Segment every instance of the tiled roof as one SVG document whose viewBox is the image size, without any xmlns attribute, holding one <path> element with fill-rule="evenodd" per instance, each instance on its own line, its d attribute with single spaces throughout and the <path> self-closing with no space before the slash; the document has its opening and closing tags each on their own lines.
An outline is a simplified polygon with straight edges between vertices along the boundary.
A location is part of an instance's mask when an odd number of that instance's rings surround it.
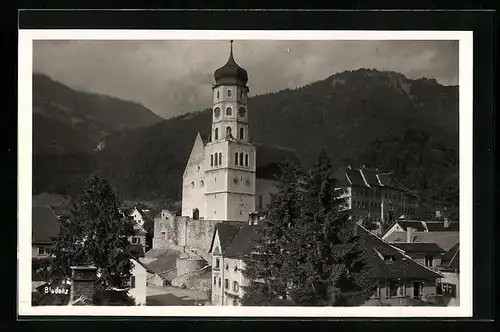
<svg viewBox="0 0 500 332">
<path fill-rule="evenodd" d="M 241 222 L 232 222 L 224 221 L 216 224 L 215 229 L 211 243 L 209 253 L 211 253 L 213 249 L 213 244 L 215 239 L 215 235 L 218 234 L 221 248 L 221 251 L 224 252 L 229 244 L 233 241 L 234 238 L 241 228 L 245 223 Z"/>
<path fill-rule="evenodd" d="M 55 215 L 50 207 L 46 206 L 34 206 L 32 209 L 32 243 L 51 243 L 58 236 L 60 227 L 60 222 L 56 215 Z"/>
<path fill-rule="evenodd" d="M 438 254 L 445 253 L 445 250 L 440 247 L 435 243 L 413 242 L 410 243 L 406 242 L 396 242 L 390 244 L 400 249 L 409 254 L 414 253 L 433 253 Z"/>
<path fill-rule="evenodd" d="M 233 240 L 223 252 L 223 257 L 234 258 L 239 258 L 244 255 L 249 254 L 252 250 L 254 241 L 258 239 L 257 229 L 265 223 L 259 223 L 256 225 L 250 225 L 246 222 L 240 229 L 236 235 Z"/>
<path fill-rule="evenodd" d="M 440 275 L 412 259 L 393 246 L 382 240 L 361 226 L 358 226 L 358 234 L 361 240 L 362 246 L 367 254 L 368 265 L 372 270 L 370 275 L 377 279 L 394 279 L 398 278 L 405 279 L 434 279 L 440 277 Z M 383 256 L 394 256 L 394 261 L 390 263 L 385 262 L 383 257 L 378 254 L 379 253 Z"/>
<path fill-rule="evenodd" d="M 459 270 L 459 243 L 457 243 L 449 250 L 443 255 L 442 260 L 442 269 L 445 270 Z"/>
<path fill-rule="evenodd" d="M 145 264 L 143 263 L 138 259 L 134 257 L 132 257 L 132 260 L 141 266 L 146 269 L 146 271 L 152 274 L 156 273 Z"/>
<path fill-rule="evenodd" d="M 421 232 L 427 231 L 425 226 L 421 221 L 413 220 L 398 220 L 397 222 L 404 231 L 407 231 L 408 227 L 410 227 L 415 230 Z"/>
<path fill-rule="evenodd" d="M 417 280 L 438 278 L 440 275 L 412 259 L 394 247 L 377 237 L 361 226 L 358 226 L 358 234 L 360 237 L 361 246 L 364 250 L 366 254 L 367 264 L 372 270 L 369 274 L 376 279 L 391 278 L 415 279 Z M 223 257 L 234 258 L 240 258 L 252 251 L 254 241 L 258 239 L 257 229 L 265 226 L 264 221 L 256 225 L 243 224 L 228 247 L 223 252 Z M 395 260 L 391 263 L 384 262 L 384 256 L 393 256 Z"/>
<path fill-rule="evenodd" d="M 412 234 L 413 242 L 424 242 L 428 243 L 431 242 L 435 243 L 446 251 L 453 247 L 457 243 L 459 242 L 459 232 L 413 232 Z M 406 232 L 394 232 L 384 239 L 385 241 L 393 243 L 394 242 L 406 242 Z"/>
<path fill-rule="evenodd" d="M 428 231 L 433 232 L 458 232 L 459 230 L 459 223 L 457 222 L 450 222 L 450 223 L 447 228 L 442 221 L 426 221 L 426 224 Z"/>
<path fill-rule="evenodd" d="M 130 244 L 128 248 L 128 251 L 132 256 L 137 258 L 144 257 L 145 255 L 143 247 L 141 244 Z"/>
<path fill-rule="evenodd" d="M 378 172 L 379 173 L 378 169 L 376 169 L 368 168 L 364 166 L 360 169 L 360 171 L 365 181 L 368 186 L 373 187 L 380 187 L 381 185 L 377 176 Z"/>
</svg>

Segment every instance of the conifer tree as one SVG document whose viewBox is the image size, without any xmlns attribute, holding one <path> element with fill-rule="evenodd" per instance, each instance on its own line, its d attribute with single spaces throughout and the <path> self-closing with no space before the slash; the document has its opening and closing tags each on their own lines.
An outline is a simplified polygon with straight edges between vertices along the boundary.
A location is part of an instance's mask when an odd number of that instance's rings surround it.
<svg viewBox="0 0 500 332">
<path fill-rule="evenodd" d="M 299 262 L 295 280 L 292 287 L 289 291 L 295 303 L 303 305 L 347 305 L 350 299 L 363 298 L 372 291 L 373 285 L 365 279 L 369 272 L 365 263 L 364 253 L 359 244 L 359 238 L 357 234 L 357 226 L 344 206 L 345 201 L 341 196 L 342 190 L 335 190 L 335 180 L 332 174 L 331 161 L 325 148 L 319 152 L 317 161 L 311 168 L 305 178 L 300 228 L 297 232 L 301 235 L 297 240 L 302 250 L 297 254 Z"/>
<path fill-rule="evenodd" d="M 71 273 L 70 266 L 91 264 L 98 267 L 99 283 L 105 290 L 124 289 L 131 275 L 132 268 L 128 252 L 129 242 L 128 238 L 133 234 L 133 224 L 129 217 L 125 216 L 120 210 L 121 202 L 116 196 L 108 182 L 98 175 L 91 175 L 82 194 L 76 198 L 72 205 L 70 217 L 61 221 L 61 229 L 55 245 L 54 278 L 68 278 Z"/>
<path fill-rule="evenodd" d="M 297 235 L 294 231 L 300 216 L 300 184 L 301 170 L 299 166 L 290 162 L 284 162 L 280 168 L 280 173 L 276 184 L 277 192 L 273 194 L 268 209 L 269 213 L 256 229 L 258 236 L 254 243 L 254 253 L 245 259 L 245 268 L 243 272 L 247 280 L 249 280 L 249 285 L 243 287 L 244 293 L 242 305 L 277 305 L 286 295 L 287 282 L 291 276 L 290 272 L 295 264 L 294 253 L 295 239 Z"/>
</svg>

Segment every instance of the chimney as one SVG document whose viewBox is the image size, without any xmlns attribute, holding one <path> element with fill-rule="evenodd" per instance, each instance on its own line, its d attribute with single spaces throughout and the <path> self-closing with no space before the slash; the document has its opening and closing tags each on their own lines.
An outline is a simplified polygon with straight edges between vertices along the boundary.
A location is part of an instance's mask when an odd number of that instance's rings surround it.
<svg viewBox="0 0 500 332">
<path fill-rule="evenodd" d="M 97 267 L 91 266 L 72 266 L 71 268 L 72 272 L 71 277 L 70 300 L 70 305 L 76 300 L 83 296 L 88 300 L 92 301 L 95 291 L 95 282 L 97 279 Z"/>
<path fill-rule="evenodd" d="M 406 242 L 408 243 L 412 243 L 412 237 L 413 229 L 411 227 L 407 227 L 406 238 L 407 236 Z"/>
</svg>

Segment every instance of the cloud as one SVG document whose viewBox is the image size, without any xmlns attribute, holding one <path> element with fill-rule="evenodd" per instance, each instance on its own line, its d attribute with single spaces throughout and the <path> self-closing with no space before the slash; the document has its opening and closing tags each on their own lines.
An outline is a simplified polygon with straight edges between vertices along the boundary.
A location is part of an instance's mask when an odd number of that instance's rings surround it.
<svg viewBox="0 0 500 332">
<path fill-rule="evenodd" d="M 227 61 L 229 45 L 226 41 L 191 41 L 34 41 L 34 69 L 76 89 L 111 95 L 119 98 L 140 102 L 165 118 L 191 111 L 211 107 L 213 72 Z M 458 41 L 234 41 L 234 53 L 236 61 L 248 71 L 250 92 L 254 95 L 300 86 L 325 78 L 337 72 L 362 68 L 372 68 L 400 72 L 410 78 L 429 77 L 445 85 L 458 84 Z"/>
</svg>

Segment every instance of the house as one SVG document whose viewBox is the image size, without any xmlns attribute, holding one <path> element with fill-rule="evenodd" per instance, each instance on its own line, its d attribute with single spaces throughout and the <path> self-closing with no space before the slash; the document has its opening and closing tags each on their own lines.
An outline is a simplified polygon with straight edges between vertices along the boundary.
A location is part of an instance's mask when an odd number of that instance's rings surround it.
<svg viewBox="0 0 500 332">
<path fill-rule="evenodd" d="M 438 269 L 443 277 L 438 280 L 437 287 L 437 294 L 442 296 L 442 304 L 449 306 L 460 306 L 460 291 L 459 293 L 460 283 L 459 244 L 459 242 L 443 255 L 441 265 Z"/>
<path fill-rule="evenodd" d="M 450 250 L 453 246 L 459 242 L 459 222 L 441 221 L 400 220 L 395 221 L 381 236 L 382 239 L 390 243 L 408 242 L 407 235 L 408 237 L 407 229 L 412 228 L 411 237 L 411 241 L 415 243 L 421 242 L 424 243 L 434 243 L 446 251 Z"/>
<path fill-rule="evenodd" d="M 359 299 L 358 305 L 426 305 L 426 300 L 436 293 L 436 281 L 441 275 L 415 260 L 401 250 L 382 240 L 358 224 L 357 230 L 360 237 L 361 245 L 366 254 L 367 260 L 367 267 L 371 269 L 370 276 L 377 288 L 370 299 Z M 264 227 L 264 223 L 258 222 L 243 223 L 227 222 L 216 225 L 210 250 L 213 258 L 212 267 L 212 305 L 226 305 L 230 306 L 239 305 L 243 294 L 242 286 L 249 285 L 242 272 L 245 268 L 244 256 L 252 252 L 253 248 L 252 243 L 258 238 L 257 227 Z"/>
<path fill-rule="evenodd" d="M 413 242 L 413 228 L 407 226 L 407 237 L 406 242 L 395 242 L 389 243 L 399 249 L 409 256 L 413 259 L 426 266 L 430 268 L 435 268 L 441 265 L 442 256 L 446 251 L 434 242 Z"/>
<path fill-rule="evenodd" d="M 383 172 L 375 168 L 369 168 L 363 165 L 361 168 L 354 168 L 350 166 L 340 168 L 334 173 L 337 180 L 337 189 L 342 191 L 341 196 L 346 199 L 346 208 L 351 210 L 353 215 L 363 219 L 368 217 L 374 222 L 381 225 L 385 224 L 397 218 L 402 215 L 414 215 L 418 209 L 418 197 L 416 193 L 395 180 L 392 172 Z"/>
<path fill-rule="evenodd" d="M 134 223 L 133 227 L 134 231 L 134 235 L 133 235 L 129 238 L 129 242 L 134 245 L 141 245 L 143 248 L 143 252 L 147 251 L 147 245 L 146 241 L 147 231 L 140 225 L 136 223 Z"/>
<path fill-rule="evenodd" d="M 54 246 L 54 239 L 58 236 L 60 228 L 60 220 L 49 206 L 32 206 L 32 258 L 42 258 L 51 256 L 51 251 Z"/>
<path fill-rule="evenodd" d="M 130 279 L 128 295 L 135 299 L 135 304 L 141 306 L 146 305 L 147 287 L 147 281 L 148 275 L 154 272 L 150 269 L 136 257 L 133 256 L 130 258 L 132 266 L 131 278 Z"/>
</svg>

